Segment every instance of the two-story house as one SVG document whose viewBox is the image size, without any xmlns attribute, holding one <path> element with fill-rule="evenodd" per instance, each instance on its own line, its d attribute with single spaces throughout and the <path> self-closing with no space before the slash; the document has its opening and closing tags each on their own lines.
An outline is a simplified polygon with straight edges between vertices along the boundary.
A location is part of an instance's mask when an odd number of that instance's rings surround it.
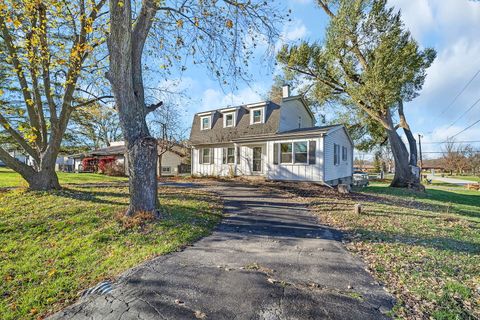
<svg viewBox="0 0 480 320">
<path fill-rule="evenodd" d="M 303 181 L 324 182 L 331 185 L 342 183 L 351 183 L 353 168 L 353 143 L 343 125 L 315 126 L 315 118 L 302 96 L 291 96 L 289 86 L 283 86 L 283 101 L 279 105 L 269 101 L 220 109 L 198 113 L 194 116 L 190 139 L 192 147 L 192 175 L 205 176 L 249 176 L 258 175 L 270 180 Z"/>
</svg>

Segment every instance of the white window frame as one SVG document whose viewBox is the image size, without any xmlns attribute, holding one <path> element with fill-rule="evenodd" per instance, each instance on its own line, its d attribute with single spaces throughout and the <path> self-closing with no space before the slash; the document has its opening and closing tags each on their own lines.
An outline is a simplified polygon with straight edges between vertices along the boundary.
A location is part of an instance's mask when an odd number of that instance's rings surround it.
<svg viewBox="0 0 480 320">
<path fill-rule="evenodd" d="M 211 129 L 212 122 L 211 115 L 207 115 L 209 116 L 201 116 L 200 118 L 200 122 L 201 130 L 207 130 Z M 203 120 L 205 119 L 208 119 L 208 128 L 204 128 L 203 124 Z"/>
<path fill-rule="evenodd" d="M 225 129 L 226 128 L 231 127 L 235 127 L 236 121 L 236 113 L 234 112 L 227 112 L 229 113 L 224 113 L 223 117 L 224 119 L 223 124 Z M 231 116 L 230 115 L 232 116 L 232 123 L 231 125 L 227 125 L 227 116 Z"/>
<path fill-rule="evenodd" d="M 259 107 L 261 108 L 252 108 L 250 111 L 250 124 L 260 124 L 265 123 L 265 108 L 263 107 Z M 260 121 L 256 122 L 254 120 L 254 115 L 255 111 L 260 111 L 261 113 L 260 117 Z"/>
<path fill-rule="evenodd" d="M 309 145 L 308 140 L 304 140 L 306 141 L 297 141 L 293 142 L 293 163 L 295 164 L 308 165 L 309 161 Z M 297 162 L 296 159 L 295 144 L 300 144 L 303 143 L 306 145 L 306 151 L 304 152 L 297 152 L 300 153 L 305 153 L 306 155 L 305 162 Z"/>
<path fill-rule="evenodd" d="M 221 150 L 223 150 L 222 159 L 222 164 L 235 164 L 235 147 L 226 147 Z M 233 154 L 229 156 L 228 152 L 229 150 L 233 150 Z M 233 157 L 231 162 L 229 162 L 229 157 Z"/>
<path fill-rule="evenodd" d="M 315 165 L 316 163 L 316 155 L 312 156 L 315 158 L 315 163 L 310 163 L 311 154 L 310 151 L 310 141 L 313 141 L 311 140 L 300 140 L 298 141 L 290 141 L 278 142 L 278 151 L 276 155 L 274 155 L 278 160 L 278 164 L 281 165 L 289 164 L 294 165 Z M 305 143 L 307 147 L 306 156 L 307 154 L 306 162 L 295 162 L 295 144 L 297 143 Z M 291 146 L 291 159 L 293 159 L 289 162 L 283 162 L 282 159 L 282 150 L 281 145 L 283 144 L 290 144 Z M 315 147 L 315 152 L 316 150 L 316 145 Z"/>
<path fill-rule="evenodd" d="M 348 150 L 346 146 L 342 146 L 342 161 L 346 161 L 344 162 L 348 161 Z"/>
<path fill-rule="evenodd" d="M 341 154 L 341 149 L 339 144 L 334 143 L 333 146 L 334 147 L 333 154 L 334 166 L 336 166 L 340 165 Z"/>
<path fill-rule="evenodd" d="M 213 148 L 203 148 L 202 147 L 200 156 L 202 157 L 202 164 L 212 164 L 212 156 Z M 209 162 L 205 162 L 204 153 L 205 150 L 209 150 L 208 161 Z"/>
</svg>

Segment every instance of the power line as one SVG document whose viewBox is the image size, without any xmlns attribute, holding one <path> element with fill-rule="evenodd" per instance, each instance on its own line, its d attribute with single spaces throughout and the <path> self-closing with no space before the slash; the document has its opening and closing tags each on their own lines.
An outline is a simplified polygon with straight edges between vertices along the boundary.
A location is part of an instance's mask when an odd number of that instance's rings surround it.
<svg viewBox="0 0 480 320">
<path fill-rule="evenodd" d="M 466 114 L 474 107 L 480 102 L 480 98 L 476 100 L 465 112 L 460 115 L 460 117 L 459 117 L 446 128 L 449 129 L 451 127 Z"/>
<path fill-rule="evenodd" d="M 458 98 L 466 89 L 477 76 L 480 72 L 480 68 L 467 83 L 462 89 L 454 98 L 449 105 L 445 108 L 444 109 L 440 114 L 440 116 L 444 114 L 456 101 Z"/>
<path fill-rule="evenodd" d="M 472 127 L 476 124 L 480 122 L 480 119 L 476 121 L 472 124 L 456 134 L 450 137 L 451 139 L 455 137 L 464 132 Z"/>
<path fill-rule="evenodd" d="M 422 144 L 441 144 L 449 142 L 454 143 L 480 143 L 480 140 L 470 140 L 468 141 L 445 141 L 429 142 L 423 142 L 422 140 Z"/>
</svg>

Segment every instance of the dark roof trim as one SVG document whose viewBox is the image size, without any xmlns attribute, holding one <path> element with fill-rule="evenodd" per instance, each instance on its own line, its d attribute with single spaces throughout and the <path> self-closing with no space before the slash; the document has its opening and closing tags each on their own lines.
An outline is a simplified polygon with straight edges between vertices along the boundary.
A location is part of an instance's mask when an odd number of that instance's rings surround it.
<svg viewBox="0 0 480 320">
<path fill-rule="evenodd" d="M 233 139 L 229 142 L 217 143 L 200 143 L 194 145 L 213 145 L 240 142 L 238 143 L 253 142 L 258 142 L 278 140 L 286 139 L 291 138 L 309 138 L 313 137 L 324 136 L 328 134 L 331 130 L 339 128 L 345 126 L 341 125 L 334 125 L 330 126 L 318 127 L 309 128 L 297 129 L 280 133 L 250 136 L 239 138 Z"/>
</svg>

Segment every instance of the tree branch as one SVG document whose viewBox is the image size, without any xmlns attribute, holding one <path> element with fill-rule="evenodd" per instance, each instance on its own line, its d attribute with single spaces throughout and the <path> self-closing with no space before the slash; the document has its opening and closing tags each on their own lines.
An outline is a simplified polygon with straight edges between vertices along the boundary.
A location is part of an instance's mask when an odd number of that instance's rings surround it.
<svg viewBox="0 0 480 320">
<path fill-rule="evenodd" d="M 147 106 L 147 113 L 153 112 L 154 111 L 163 105 L 163 101 L 161 101 L 158 103 Z"/>
<path fill-rule="evenodd" d="M 1 160 L 9 167 L 22 175 L 22 177 L 31 176 L 35 173 L 35 170 L 31 167 L 19 161 L 13 157 L 5 150 L 0 146 L 0 160 Z"/>
<path fill-rule="evenodd" d="M 0 26 L 4 42 L 5 42 L 8 52 L 12 60 L 13 66 L 19 82 L 28 114 L 30 123 L 33 128 L 34 128 L 40 133 L 40 129 L 36 112 L 33 105 L 33 101 L 27 81 L 24 73 L 23 68 L 19 60 L 16 48 L 13 42 L 12 37 L 6 25 L 4 16 L 0 14 Z"/>
<path fill-rule="evenodd" d="M 115 97 L 110 95 L 105 95 L 103 96 L 96 97 L 93 99 L 91 99 L 84 102 L 78 104 L 74 106 L 71 107 L 73 108 L 77 108 L 88 105 L 101 100 L 106 99 L 111 99 Z"/>
<path fill-rule="evenodd" d="M 4 128 L 27 153 L 39 163 L 39 159 L 38 154 L 26 140 L 13 128 L 5 117 L 0 113 L 0 123 Z"/>
</svg>

